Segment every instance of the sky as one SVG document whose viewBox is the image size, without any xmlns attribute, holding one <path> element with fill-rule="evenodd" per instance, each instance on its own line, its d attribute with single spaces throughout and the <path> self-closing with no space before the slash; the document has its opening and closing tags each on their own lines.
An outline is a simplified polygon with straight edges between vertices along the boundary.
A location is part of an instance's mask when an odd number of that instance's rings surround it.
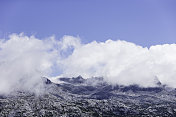
<svg viewBox="0 0 176 117">
<path fill-rule="evenodd" d="M 85 1 L 81 0 L 9 0 L 0 0 L 0 93 L 8 93 L 14 90 L 22 89 L 36 92 L 40 92 L 43 86 L 41 77 L 46 76 L 54 82 L 58 83 L 58 78 L 63 77 L 76 77 L 80 75 L 84 78 L 97 77 L 102 77 L 109 83 L 114 85 L 118 84 L 123 85 L 131 85 L 136 84 L 143 87 L 154 87 L 158 81 L 167 86 L 176 88 L 176 43 L 175 45 L 176 37 L 176 0 L 90 0 Z"/>
<path fill-rule="evenodd" d="M 169 44 L 175 43 L 176 39 L 176 0 L 89 0 L 85 1 L 81 0 L 19 0 L 0 0 L 0 38 L 7 38 L 10 34 L 14 33 L 18 34 L 22 32 L 27 36 L 34 35 L 41 39 L 54 35 L 58 39 L 62 38 L 65 35 L 69 35 L 73 36 L 80 37 L 83 43 L 88 43 L 93 41 L 102 42 L 108 39 L 117 40 L 123 40 L 134 43 L 141 46 L 146 47 L 150 47 L 151 45 L 164 44 L 168 43 Z"/>
</svg>

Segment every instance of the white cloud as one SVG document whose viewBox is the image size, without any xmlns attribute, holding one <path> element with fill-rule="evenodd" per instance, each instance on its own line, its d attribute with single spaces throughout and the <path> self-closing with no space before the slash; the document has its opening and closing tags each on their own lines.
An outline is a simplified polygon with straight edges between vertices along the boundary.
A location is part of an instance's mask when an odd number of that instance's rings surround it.
<svg viewBox="0 0 176 117">
<path fill-rule="evenodd" d="M 158 45 L 150 47 L 150 49 L 149 49 L 153 63 L 152 69 L 154 73 L 159 79 L 161 83 L 166 84 L 172 87 L 175 87 L 176 89 L 176 53 L 175 55 L 176 51 L 176 44 L 166 44 L 162 45 Z"/>
<path fill-rule="evenodd" d="M 156 77 L 161 83 L 172 87 L 176 87 L 176 49 L 176 44 L 168 44 L 151 46 L 150 48 L 144 48 L 133 43 L 128 42 L 119 40 L 115 41 L 111 40 L 107 40 L 106 42 L 96 42 L 96 41 L 86 44 L 79 44 L 79 47 L 75 48 L 72 54 L 66 58 L 59 62 L 62 63 L 63 72 L 62 76 L 67 76 L 69 77 L 81 75 L 86 78 L 97 76 L 102 76 L 109 82 L 113 84 L 117 84 L 128 85 L 137 84 L 144 87 L 151 86 L 156 86 Z"/>
<path fill-rule="evenodd" d="M 49 74 L 51 71 L 51 67 L 53 63 L 52 59 L 56 56 L 55 55 L 52 51 L 49 51 L 51 48 L 48 44 L 41 40 L 34 38 L 36 37 L 31 37 L 23 36 L 22 34 L 18 35 L 14 34 L 10 36 L 10 39 L 5 41 L 1 42 L 0 49 L 1 47 L 0 54 L 0 93 L 4 93 L 21 88 L 25 90 L 25 89 L 29 90 L 38 91 L 39 86 L 43 85 L 39 83 L 41 82 L 41 76 L 44 75 Z M 41 85 L 36 85 L 39 84 Z"/>
<path fill-rule="evenodd" d="M 105 77 L 105 79 L 111 83 L 116 84 L 130 85 L 131 84 L 139 84 L 143 86 L 151 86 L 155 84 L 153 84 L 154 78 L 154 76 L 151 71 L 150 65 L 150 61 L 149 52 L 147 48 L 143 48 L 140 46 L 135 45 L 135 44 L 124 41 L 116 41 L 108 40 L 105 42 L 96 43 L 98 42 L 92 42 L 88 44 L 83 45 L 79 48 L 75 49 L 72 55 L 62 61 L 64 68 L 64 74 L 70 76 L 76 76 L 81 75 L 84 77 L 101 76 Z M 145 82 L 143 81 L 146 80 Z"/>
<path fill-rule="evenodd" d="M 137 84 L 144 87 L 151 86 L 155 86 L 156 77 L 164 84 L 176 88 L 176 53 L 176 44 L 169 44 L 152 46 L 148 49 L 134 44 L 129 42 L 119 40 L 115 41 L 111 40 L 108 40 L 104 42 L 98 42 L 94 41 L 87 44 L 82 44 L 79 38 L 70 36 L 65 36 L 60 40 L 56 40 L 55 37 L 50 37 L 46 39 L 42 40 L 38 39 L 33 36 L 29 37 L 22 34 L 12 34 L 7 41 L 2 39 L 0 41 L 0 93 L 4 93 L 19 89 L 38 91 L 42 87 L 41 80 L 41 76 L 45 75 L 50 76 L 53 74 L 60 74 L 60 76 L 65 76 L 71 77 L 81 75 L 86 78 L 97 76 L 101 76 L 105 78 L 109 83 L 126 85 Z"/>
</svg>

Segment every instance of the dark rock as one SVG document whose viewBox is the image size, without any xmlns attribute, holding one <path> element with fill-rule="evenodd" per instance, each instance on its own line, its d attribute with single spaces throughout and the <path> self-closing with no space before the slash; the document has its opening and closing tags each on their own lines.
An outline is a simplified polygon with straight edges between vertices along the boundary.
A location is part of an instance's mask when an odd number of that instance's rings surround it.
<svg viewBox="0 0 176 117">
<path fill-rule="evenodd" d="M 119 116 L 120 117 L 138 117 L 145 116 L 149 117 L 162 116 L 176 117 L 176 99 L 175 97 L 176 93 L 175 89 L 163 87 L 164 86 L 151 87 L 145 88 L 137 85 L 125 86 L 113 86 L 105 82 L 102 78 L 98 78 L 84 79 L 80 76 L 75 78 L 59 78 L 66 83 L 57 84 L 53 83 L 48 79 L 44 77 L 45 90 L 46 92 L 42 94 L 36 95 L 34 93 L 22 91 L 17 91 L 12 93 L 8 95 L 0 95 L 0 117 L 37 117 L 35 116 L 42 117 L 55 117 L 59 116 L 72 117 L 90 117 L 94 116 L 115 117 Z"/>
</svg>

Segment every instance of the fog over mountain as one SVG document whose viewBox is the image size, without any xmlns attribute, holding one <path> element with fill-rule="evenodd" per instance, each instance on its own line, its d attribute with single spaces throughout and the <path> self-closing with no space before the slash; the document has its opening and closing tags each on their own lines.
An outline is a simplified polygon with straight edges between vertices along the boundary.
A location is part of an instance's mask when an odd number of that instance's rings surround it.
<svg viewBox="0 0 176 117">
<path fill-rule="evenodd" d="M 112 84 L 127 85 L 131 85 L 136 84 L 143 87 L 151 87 L 156 86 L 156 82 L 159 81 L 163 84 L 171 87 L 176 88 L 176 53 L 176 44 L 155 45 L 148 48 L 137 45 L 133 43 L 120 40 L 115 41 L 110 39 L 104 42 L 98 42 L 94 41 L 89 43 L 81 43 L 81 39 L 78 37 L 69 36 L 65 36 L 61 39 L 57 39 L 53 36 L 45 39 L 39 39 L 34 36 L 27 36 L 21 33 L 22 34 L 11 34 L 8 39 L 0 39 L 0 93 L 8 93 L 14 90 L 22 89 L 23 90 L 28 90 L 36 92 L 41 92 L 43 85 L 41 82 L 41 76 L 49 76 L 52 81 L 59 77 L 75 77 L 79 75 L 83 76 L 84 78 L 99 77 L 103 77 L 108 83 Z M 54 75 L 58 75 L 57 77 Z"/>
</svg>

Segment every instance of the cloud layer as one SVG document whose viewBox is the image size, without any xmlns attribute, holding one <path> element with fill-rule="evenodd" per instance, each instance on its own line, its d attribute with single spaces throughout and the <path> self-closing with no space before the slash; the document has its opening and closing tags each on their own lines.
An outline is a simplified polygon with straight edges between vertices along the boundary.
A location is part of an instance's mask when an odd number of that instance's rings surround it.
<svg viewBox="0 0 176 117">
<path fill-rule="evenodd" d="M 85 44 L 82 44 L 79 38 L 70 36 L 64 36 L 62 39 L 58 40 L 53 37 L 51 37 L 42 40 L 38 39 L 33 36 L 29 37 L 22 34 L 13 34 L 7 39 L 0 39 L 0 93 L 4 93 L 19 89 L 37 91 L 42 88 L 41 76 L 52 76 L 53 74 L 57 74 L 60 76 L 72 77 L 76 76 L 81 75 L 86 78 L 98 76 L 103 76 L 107 82 L 114 84 L 119 84 L 126 85 L 137 84 L 146 87 L 151 86 L 155 86 L 157 79 L 163 84 L 176 88 L 176 44 L 168 44 L 151 46 L 150 48 L 144 48 L 141 46 L 128 42 L 119 40 L 115 41 L 111 40 L 108 40 L 104 42 L 96 42 L 96 41 Z"/>
<path fill-rule="evenodd" d="M 96 42 L 96 41 L 86 44 L 79 44 L 70 55 L 66 58 L 59 61 L 62 67 L 63 71 L 63 76 L 69 76 L 69 77 L 81 75 L 86 78 L 100 76 L 104 77 L 107 81 L 113 84 L 129 85 L 136 84 L 146 87 L 151 86 L 155 86 L 158 80 L 163 84 L 176 88 L 176 44 L 168 44 L 151 46 L 150 48 L 145 48 L 136 44 L 124 41 L 119 40 L 115 41 L 111 40 L 108 40 L 104 42 Z"/>
</svg>

